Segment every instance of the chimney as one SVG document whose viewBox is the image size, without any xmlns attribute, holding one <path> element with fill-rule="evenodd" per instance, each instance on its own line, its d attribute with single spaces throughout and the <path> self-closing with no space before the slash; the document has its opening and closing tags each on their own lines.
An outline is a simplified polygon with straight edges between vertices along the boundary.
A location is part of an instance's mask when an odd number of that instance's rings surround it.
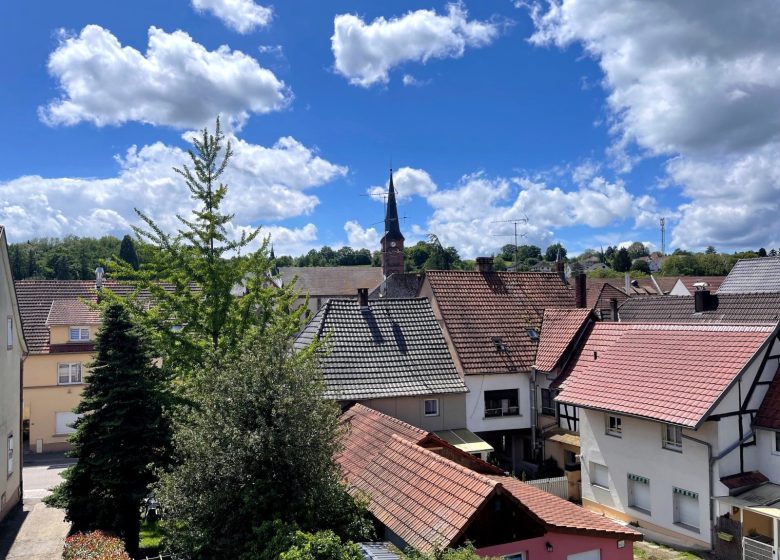
<svg viewBox="0 0 780 560">
<path fill-rule="evenodd" d="M 368 308 L 368 288 L 358 288 L 357 292 L 358 294 L 358 303 L 361 308 Z"/>
<path fill-rule="evenodd" d="M 95 283 L 95 287 L 97 291 L 102 290 L 103 279 L 105 273 L 103 267 L 100 266 L 96 268 L 95 273 L 96 278 Z"/>
<path fill-rule="evenodd" d="M 493 272 L 493 257 L 477 257 L 476 262 L 476 267 L 478 271 L 482 273 Z"/>
<path fill-rule="evenodd" d="M 717 300 L 715 295 L 714 297 L 708 289 L 699 289 L 694 292 L 694 307 L 696 313 L 713 310 L 717 308 Z"/>
<path fill-rule="evenodd" d="M 627 270 L 624 274 L 624 286 L 626 294 L 631 295 L 632 291 L 630 274 Z"/>
<path fill-rule="evenodd" d="M 587 308 L 586 280 L 586 276 L 583 272 L 575 276 L 575 308 Z"/>
<path fill-rule="evenodd" d="M 555 264 L 556 268 L 556 271 L 561 280 L 564 284 L 568 284 L 565 273 L 565 269 L 564 264 L 562 261 L 558 260 Z"/>
<path fill-rule="evenodd" d="M 618 320 L 618 302 L 616 298 L 610 298 L 609 302 L 610 306 L 611 318 L 612 321 L 617 322 Z"/>
</svg>

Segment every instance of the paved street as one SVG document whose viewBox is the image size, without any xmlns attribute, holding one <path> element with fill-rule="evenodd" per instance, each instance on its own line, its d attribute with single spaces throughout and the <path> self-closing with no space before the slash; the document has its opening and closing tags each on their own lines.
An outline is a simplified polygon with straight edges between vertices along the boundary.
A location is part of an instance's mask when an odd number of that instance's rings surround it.
<svg viewBox="0 0 780 560">
<path fill-rule="evenodd" d="M 61 510 L 49 508 L 41 501 L 61 479 L 60 474 L 71 461 L 59 453 L 40 456 L 26 456 L 23 473 L 24 487 L 24 505 L 11 514 L 0 526 L 0 558 L 11 560 L 57 560 L 61 558 L 63 541 L 70 527 L 64 520 L 64 515 Z"/>
</svg>

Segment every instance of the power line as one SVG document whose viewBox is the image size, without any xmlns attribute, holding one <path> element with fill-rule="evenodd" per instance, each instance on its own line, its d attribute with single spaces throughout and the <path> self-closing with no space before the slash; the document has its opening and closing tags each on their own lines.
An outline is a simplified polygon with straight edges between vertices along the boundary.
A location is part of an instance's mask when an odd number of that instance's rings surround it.
<svg viewBox="0 0 780 560">
<path fill-rule="evenodd" d="M 514 226 L 514 263 L 515 271 L 517 271 L 518 263 L 518 238 L 517 225 L 520 224 L 528 225 L 528 219 L 526 215 L 522 218 L 518 218 L 514 219 L 493 221 L 490 223 L 512 223 Z M 520 235 L 523 237 L 526 235 L 524 233 Z"/>
</svg>

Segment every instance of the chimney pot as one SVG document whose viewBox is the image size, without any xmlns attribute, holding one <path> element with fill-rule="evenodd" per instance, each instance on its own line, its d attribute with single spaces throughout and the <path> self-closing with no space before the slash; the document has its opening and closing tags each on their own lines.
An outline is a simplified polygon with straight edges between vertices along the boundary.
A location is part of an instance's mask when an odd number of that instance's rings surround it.
<svg viewBox="0 0 780 560">
<path fill-rule="evenodd" d="M 586 276 L 583 272 L 575 276 L 575 308 L 587 308 Z"/>
<path fill-rule="evenodd" d="M 358 288 L 357 292 L 358 294 L 358 303 L 361 308 L 368 308 L 368 288 Z"/>
<path fill-rule="evenodd" d="M 493 271 L 493 257 L 477 257 L 476 262 L 476 266 L 478 271 L 484 273 Z"/>
</svg>

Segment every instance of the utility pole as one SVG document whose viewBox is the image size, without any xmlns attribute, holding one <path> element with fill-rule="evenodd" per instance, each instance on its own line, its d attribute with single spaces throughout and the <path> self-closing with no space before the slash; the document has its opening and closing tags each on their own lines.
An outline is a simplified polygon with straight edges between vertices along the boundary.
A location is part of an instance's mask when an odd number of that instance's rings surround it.
<svg viewBox="0 0 780 560">
<path fill-rule="evenodd" d="M 661 217 L 660 219 L 661 237 L 661 255 L 665 257 L 665 217 Z"/>
</svg>

